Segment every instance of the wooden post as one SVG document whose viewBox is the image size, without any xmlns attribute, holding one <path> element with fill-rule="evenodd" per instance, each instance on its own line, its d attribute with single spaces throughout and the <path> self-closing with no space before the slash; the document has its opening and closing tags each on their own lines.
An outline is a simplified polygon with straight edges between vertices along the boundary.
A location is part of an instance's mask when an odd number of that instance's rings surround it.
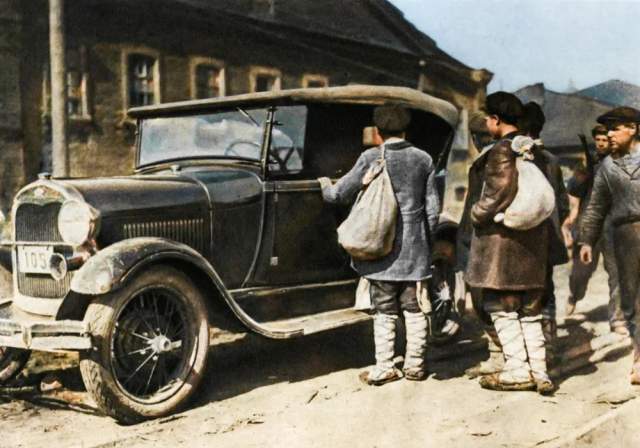
<svg viewBox="0 0 640 448">
<path fill-rule="evenodd" d="M 50 51 L 51 81 L 51 109 L 52 131 L 52 164 L 54 177 L 65 177 L 69 175 L 69 163 L 67 141 L 67 116 L 66 109 L 67 105 L 66 78 L 65 44 L 64 25 L 64 0 L 49 0 Z"/>
</svg>

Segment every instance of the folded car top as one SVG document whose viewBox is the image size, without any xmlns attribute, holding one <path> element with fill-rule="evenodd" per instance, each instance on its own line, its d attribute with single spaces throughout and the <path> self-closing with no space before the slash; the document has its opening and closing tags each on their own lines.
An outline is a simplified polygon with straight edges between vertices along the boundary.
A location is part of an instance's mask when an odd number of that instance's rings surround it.
<svg viewBox="0 0 640 448">
<path fill-rule="evenodd" d="M 438 116 L 452 127 L 457 125 L 459 116 L 458 111 L 451 103 L 411 88 L 403 87 L 364 85 L 350 85 L 346 86 L 319 88 L 308 88 L 252 93 L 208 99 L 185 101 L 133 108 L 128 111 L 130 117 L 137 118 L 188 114 L 242 106 L 242 107 L 304 103 L 333 103 L 378 105 L 385 104 L 399 104 L 414 109 L 422 110 Z"/>
</svg>

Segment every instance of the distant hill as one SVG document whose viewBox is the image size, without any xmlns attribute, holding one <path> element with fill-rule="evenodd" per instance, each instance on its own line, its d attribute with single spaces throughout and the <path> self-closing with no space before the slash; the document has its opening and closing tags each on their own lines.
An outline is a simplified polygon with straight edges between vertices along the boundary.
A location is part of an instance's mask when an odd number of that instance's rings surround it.
<svg viewBox="0 0 640 448">
<path fill-rule="evenodd" d="M 594 99 L 606 103 L 618 106 L 630 106 L 640 109 L 640 86 L 629 83 L 619 80 L 611 80 L 580 90 L 576 94 Z"/>
</svg>

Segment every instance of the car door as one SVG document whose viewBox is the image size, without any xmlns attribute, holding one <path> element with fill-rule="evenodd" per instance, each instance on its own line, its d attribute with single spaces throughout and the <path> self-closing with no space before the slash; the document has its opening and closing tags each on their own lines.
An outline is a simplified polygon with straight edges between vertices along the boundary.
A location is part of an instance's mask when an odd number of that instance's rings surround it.
<svg viewBox="0 0 640 448">
<path fill-rule="evenodd" d="M 276 114 L 278 125 L 272 134 L 271 153 L 265 185 L 266 197 L 265 231 L 260 257 L 254 280 L 255 284 L 303 284 L 343 280 L 355 277 L 347 255 L 337 242 L 337 227 L 348 214 L 349 204 L 337 205 L 328 204 L 323 201 L 317 177 L 324 176 L 338 178 L 351 168 L 362 149 L 362 127 L 358 125 L 358 120 L 347 119 L 343 106 L 321 105 L 280 107 Z"/>
</svg>

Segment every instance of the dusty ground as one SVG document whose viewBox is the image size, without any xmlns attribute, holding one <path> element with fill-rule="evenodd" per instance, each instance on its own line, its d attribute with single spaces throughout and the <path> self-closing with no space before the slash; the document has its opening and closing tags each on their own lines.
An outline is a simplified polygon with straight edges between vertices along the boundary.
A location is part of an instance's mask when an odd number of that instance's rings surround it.
<svg viewBox="0 0 640 448">
<path fill-rule="evenodd" d="M 97 415 L 83 390 L 74 358 L 58 358 L 58 367 L 69 367 L 58 373 L 66 389 L 48 395 L 22 394 L 0 394 L 0 430 L 2 447 L 73 447 L 211 446 L 250 447 L 281 446 L 338 447 L 435 446 L 462 447 L 532 447 L 568 443 L 563 437 L 584 432 L 580 446 L 602 446 L 603 438 L 616 434 L 617 446 L 624 446 L 627 423 L 640 412 L 634 400 L 638 393 L 626 383 L 631 355 L 623 354 L 560 379 L 560 390 L 552 397 L 542 397 L 532 393 L 499 393 L 481 390 L 476 381 L 465 378 L 462 371 L 487 354 L 431 364 L 433 375 L 424 383 L 401 381 L 378 388 L 366 387 L 358 382 L 356 374 L 372 361 L 373 351 L 370 325 L 362 325 L 307 339 L 285 342 L 269 342 L 256 351 L 215 356 L 204 388 L 188 411 L 169 418 L 127 427 Z M 599 271 L 590 288 L 588 297 L 577 310 L 587 312 L 588 322 L 565 326 L 560 335 L 565 343 L 607 332 L 605 309 L 607 288 L 604 273 Z M 567 273 L 565 268 L 556 275 L 561 311 L 566 293 Z M 53 364 L 48 359 L 44 365 L 31 364 L 32 378 L 46 374 Z M 587 431 L 594 422 L 607 421 L 613 431 Z"/>
</svg>

